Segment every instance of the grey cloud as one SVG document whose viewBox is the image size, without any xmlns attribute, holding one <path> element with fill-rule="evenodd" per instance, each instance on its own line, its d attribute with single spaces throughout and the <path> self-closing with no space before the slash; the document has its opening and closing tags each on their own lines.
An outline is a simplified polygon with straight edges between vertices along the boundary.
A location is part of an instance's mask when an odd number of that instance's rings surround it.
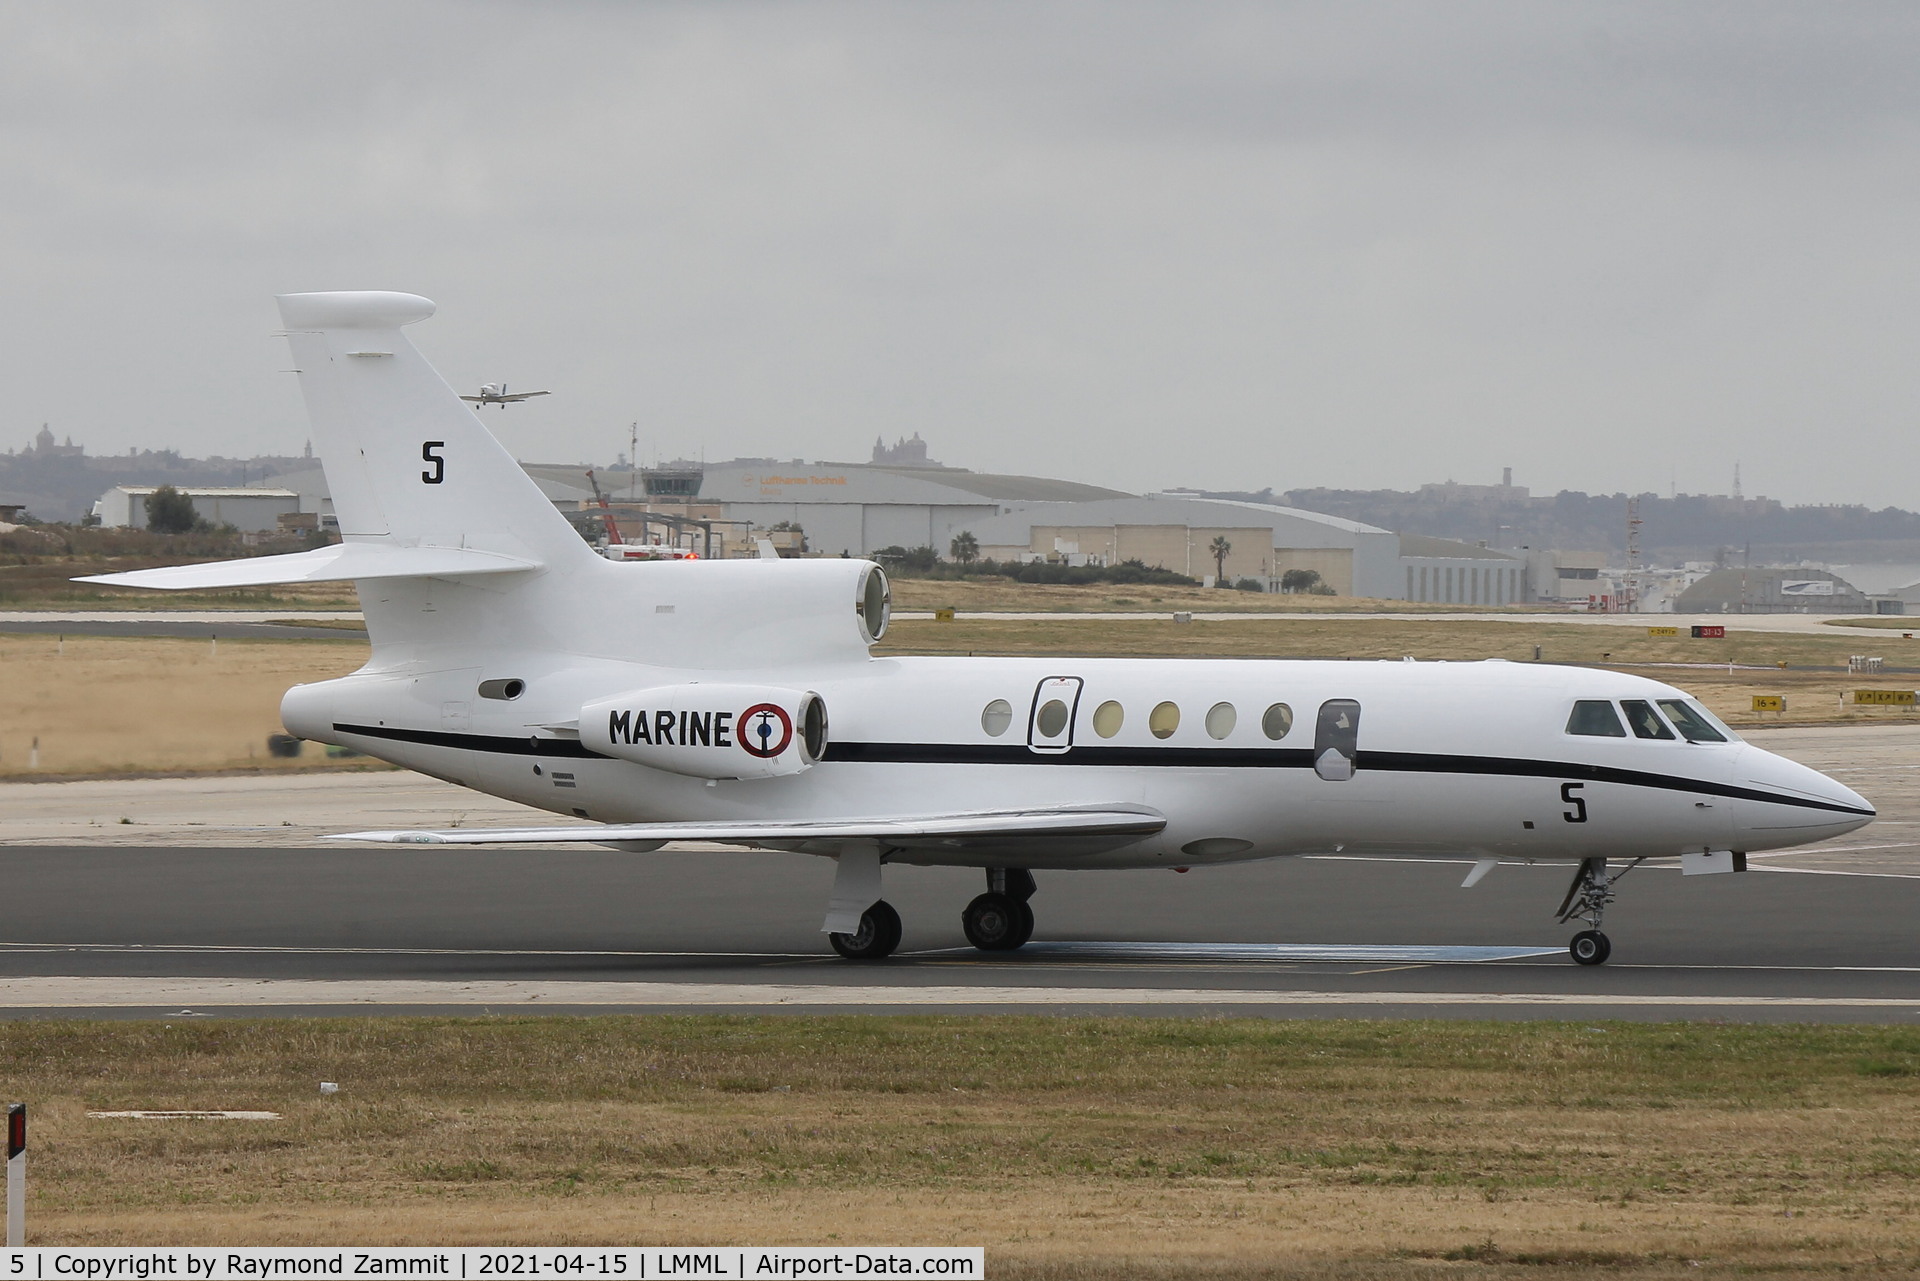
<svg viewBox="0 0 1920 1281">
<path fill-rule="evenodd" d="M 339 4 L 318 8 L 188 4 L 0 8 L 0 160 L 13 176 L 0 227 L 15 251 L 0 268 L 20 443 L 43 417 L 102 448 L 161 443 L 225 452 L 298 447 L 302 418 L 268 334 L 274 291 L 342 287 L 413 288 L 443 305 L 418 338 L 456 383 L 503 377 L 559 394 L 489 419 L 523 455 L 609 457 L 634 419 L 659 451 L 857 456 L 875 435 L 921 431 L 949 461 L 1123 485 L 1404 484 L 1513 466 L 1535 486 L 1723 488 L 1740 454 L 1751 486 L 1803 498 L 1909 501 L 1891 468 L 1860 469 L 1860 455 L 1899 456 L 1915 416 L 1916 26 L 1909 6 L 1522 4 L 1280 5 Z"/>
</svg>

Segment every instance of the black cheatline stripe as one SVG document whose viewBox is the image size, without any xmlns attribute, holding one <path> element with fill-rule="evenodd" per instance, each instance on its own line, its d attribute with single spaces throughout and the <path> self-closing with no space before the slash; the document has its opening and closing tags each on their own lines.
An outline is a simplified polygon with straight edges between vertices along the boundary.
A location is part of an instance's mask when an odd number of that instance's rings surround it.
<svg viewBox="0 0 1920 1281">
<path fill-rule="evenodd" d="M 1757 789 L 1607 766 L 1507 758 L 1360 751 L 1356 768 L 1412 773 L 1471 774 L 1584 780 L 1749 800 L 1870 817 L 1877 811 Z"/>
<path fill-rule="evenodd" d="M 1036 753 L 1020 745 L 959 745 L 834 742 L 828 760 L 886 763 L 1113 765 L 1216 768 L 1312 768 L 1313 753 L 1306 749 L 1256 749 L 1076 746 L 1064 753 Z M 1590 764 L 1476 756 L 1371 751 L 1363 749 L 1357 754 L 1356 769 L 1389 772 L 1549 778 L 1601 782 L 1757 801 L 1869 817 L 1876 811 L 1801 797 L 1683 777 Z"/>
<path fill-rule="evenodd" d="M 868 743 L 833 741 L 825 759 L 836 762 L 963 764 L 1060 764 L 1090 766 L 1172 766 L 1226 768 L 1311 768 L 1312 752 L 1304 749 L 1194 748 L 1077 745 L 1065 752 L 1036 752 L 1021 744 L 980 744 Z"/>
<path fill-rule="evenodd" d="M 517 754 L 553 758 L 592 759 L 613 759 L 593 751 L 576 739 L 495 736 L 402 728 L 334 723 L 333 728 L 336 732 L 426 745 L 500 754 Z"/>
<path fill-rule="evenodd" d="M 826 763 L 971 764 L 1311 769 L 1313 754 L 1307 749 L 1076 746 L 1063 753 L 1037 753 L 1020 744 L 948 744 L 831 742 Z M 1703 780 L 1591 764 L 1477 756 L 1362 751 L 1358 755 L 1356 769 L 1387 772 L 1547 778 L 1601 782 L 1754 801 L 1873 818 L 1874 810 Z M 572 739 L 521 738 L 336 723 L 337 732 L 464 750 L 578 759 L 612 759 Z"/>
</svg>

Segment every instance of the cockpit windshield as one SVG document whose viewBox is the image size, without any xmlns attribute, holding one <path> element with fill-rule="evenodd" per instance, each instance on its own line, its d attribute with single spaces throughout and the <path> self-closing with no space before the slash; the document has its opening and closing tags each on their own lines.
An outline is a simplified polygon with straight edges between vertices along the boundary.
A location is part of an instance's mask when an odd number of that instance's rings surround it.
<svg viewBox="0 0 1920 1281">
<path fill-rule="evenodd" d="M 1612 703 L 1605 700 L 1579 700 L 1575 703 L 1565 731 L 1572 735 L 1606 737 L 1626 737 L 1626 732 Z"/>
<path fill-rule="evenodd" d="M 1574 702 L 1565 730 L 1571 736 L 1627 738 L 1629 726 L 1634 737 L 1645 740 L 1676 740 L 1675 729 L 1690 743 L 1737 743 L 1742 741 L 1736 733 L 1699 703 L 1691 699 L 1669 698 L 1655 701 L 1627 700 L 1582 699 Z"/>
<path fill-rule="evenodd" d="M 1733 732 L 1714 718 L 1700 705 L 1689 700 L 1677 699 L 1661 699 L 1658 705 L 1673 724 L 1690 743 L 1713 743 L 1733 741 L 1738 738 Z"/>
<path fill-rule="evenodd" d="M 1649 702 L 1638 700 L 1624 700 L 1620 705 L 1636 737 L 1643 739 L 1672 740 L 1675 736 Z"/>
</svg>

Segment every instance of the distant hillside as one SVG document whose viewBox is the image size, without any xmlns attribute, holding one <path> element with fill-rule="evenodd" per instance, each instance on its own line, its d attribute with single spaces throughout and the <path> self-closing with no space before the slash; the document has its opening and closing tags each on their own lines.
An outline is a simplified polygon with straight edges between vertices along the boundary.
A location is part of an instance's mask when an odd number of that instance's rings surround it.
<svg viewBox="0 0 1920 1281">
<path fill-rule="evenodd" d="M 1874 510 L 1858 505 L 1787 506 L 1767 497 L 1737 499 L 1723 496 L 1641 494 L 1642 552 L 1652 564 L 1742 559 L 1750 546 L 1754 563 L 1792 563 L 1803 559 L 1842 562 L 1920 561 L 1920 513 L 1894 508 Z M 1574 491 L 1534 497 L 1522 486 L 1425 485 L 1420 491 L 1301 489 L 1280 493 L 1210 493 L 1206 496 L 1283 504 L 1372 524 L 1395 531 L 1504 546 L 1607 550 L 1624 559 L 1627 494 L 1595 495 Z"/>
</svg>

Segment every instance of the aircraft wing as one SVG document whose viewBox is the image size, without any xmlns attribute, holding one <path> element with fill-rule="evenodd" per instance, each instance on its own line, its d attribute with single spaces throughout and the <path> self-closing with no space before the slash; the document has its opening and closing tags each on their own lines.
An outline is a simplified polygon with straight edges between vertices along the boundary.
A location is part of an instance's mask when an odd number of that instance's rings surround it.
<svg viewBox="0 0 1920 1281">
<path fill-rule="evenodd" d="M 1167 825 L 1165 816 L 1149 808 L 1118 805 L 1104 808 L 1057 808 L 869 818 L 806 820 L 726 820 L 535 828 L 372 831 L 333 835 L 324 839 L 436 845 L 589 844 L 652 848 L 671 841 L 705 841 L 824 853 L 849 840 L 873 840 L 888 848 L 1016 855 L 1024 851 L 1098 853 L 1159 833 Z"/>
</svg>

